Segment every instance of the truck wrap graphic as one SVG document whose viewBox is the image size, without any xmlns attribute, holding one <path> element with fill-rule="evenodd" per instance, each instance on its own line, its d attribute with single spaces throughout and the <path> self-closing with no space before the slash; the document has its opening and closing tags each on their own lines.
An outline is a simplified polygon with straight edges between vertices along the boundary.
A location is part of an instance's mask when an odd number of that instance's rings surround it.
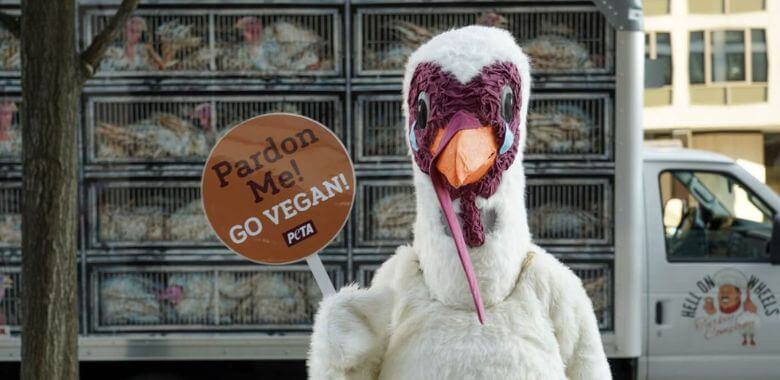
<svg viewBox="0 0 780 380">
<path fill-rule="evenodd" d="M 706 275 L 696 282 L 696 290 L 690 291 L 683 302 L 681 313 L 682 317 L 694 319 L 694 328 L 708 340 L 725 335 L 737 334 L 742 338 L 741 342 L 742 346 L 757 346 L 756 334 L 762 319 L 780 316 L 780 310 L 775 295 L 769 286 L 757 276 L 749 275 L 732 268 L 726 268 L 715 273 Z"/>
</svg>

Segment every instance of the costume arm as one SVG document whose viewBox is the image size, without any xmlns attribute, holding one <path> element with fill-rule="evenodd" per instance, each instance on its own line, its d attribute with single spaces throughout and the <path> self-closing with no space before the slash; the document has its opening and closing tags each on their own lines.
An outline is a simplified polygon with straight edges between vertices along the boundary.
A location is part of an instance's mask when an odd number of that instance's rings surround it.
<svg viewBox="0 0 780 380">
<path fill-rule="evenodd" d="M 585 290 L 580 279 L 568 269 L 564 269 L 567 273 L 558 277 L 552 291 L 551 308 L 551 316 L 553 321 L 562 359 L 566 369 L 567 378 L 571 380 L 611 380 L 611 373 L 603 347 L 599 329 L 592 303 Z"/>
<path fill-rule="evenodd" d="M 347 380 L 376 378 L 386 348 L 394 298 L 394 292 L 388 284 L 380 283 L 375 279 L 370 289 L 359 289 L 357 285 L 351 285 L 343 288 L 336 294 L 323 300 L 315 319 L 308 361 L 309 379 Z M 383 273 L 392 272 L 392 257 L 380 269 L 377 277 L 383 278 L 388 276 Z"/>
</svg>

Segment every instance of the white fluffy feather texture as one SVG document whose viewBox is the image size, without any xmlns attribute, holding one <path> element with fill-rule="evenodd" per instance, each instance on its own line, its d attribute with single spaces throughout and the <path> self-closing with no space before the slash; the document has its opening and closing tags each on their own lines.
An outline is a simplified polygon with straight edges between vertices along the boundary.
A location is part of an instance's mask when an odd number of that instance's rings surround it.
<svg viewBox="0 0 780 380">
<path fill-rule="evenodd" d="M 430 178 L 415 166 L 414 175 L 417 203 L 413 246 L 402 247 L 377 271 L 370 289 L 345 288 L 323 301 L 315 321 L 309 360 L 309 377 L 316 379 L 610 379 L 610 374 L 592 305 L 578 277 L 554 258 L 532 244 L 524 205 L 525 179 L 520 152 L 513 165 L 503 173 L 501 184 L 495 194 L 487 199 L 477 197 L 477 206 L 482 210 L 494 210 L 497 215 L 496 225 L 487 235 L 483 246 L 469 250 L 486 308 L 486 326 L 478 324 L 466 281 L 452 239 L 447 236 Z M 513 62 L 521 72 L 523 97 L 521 105 L 521 145 L 526 138 L 525 119 L 530 91 L 530 73 L 527 59 L 508 32 L 499 29 L 472 26 L 440 34 L 422 46 L 410 57 L 404 80 L 404 94 L 408 93 L 410 77 L 418 63 L 434 61 L 465 83 L 478 74 L 483 66 L 502 61 Z M 525 272 L 519 273 L 528 251 L 537 252 Z M 409 119 L 404 95 L 404 115 Z"/>
</svg>

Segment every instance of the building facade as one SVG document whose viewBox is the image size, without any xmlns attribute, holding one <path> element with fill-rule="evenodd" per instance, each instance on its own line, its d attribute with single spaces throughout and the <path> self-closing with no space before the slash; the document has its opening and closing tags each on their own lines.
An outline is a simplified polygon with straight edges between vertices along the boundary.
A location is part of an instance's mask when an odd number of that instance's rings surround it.
<svg viewBox="0 0 780 380">
<path fill-rule="evenodd" d="M 644 126 L 646 138 L 657 144 L 671 143 L 693 148 L 715 151 L 734 158 L 756 176 L 780 192 L 780 87 L 776 78 L 780 71 L 780 0 L 644 0 L 646 39 L 646 69 Z"/>
</svg>

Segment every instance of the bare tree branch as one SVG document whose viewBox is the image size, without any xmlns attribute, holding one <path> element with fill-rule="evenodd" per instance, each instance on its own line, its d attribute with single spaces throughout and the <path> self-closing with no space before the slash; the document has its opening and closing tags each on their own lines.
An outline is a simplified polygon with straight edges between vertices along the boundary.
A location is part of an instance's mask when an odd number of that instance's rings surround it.
<svg viewBox="0 0 780 380">
<path fill-rule="evenodd" d="M 4 12 L 0 12 L 0 25 L 10 33 L 16 38 L 19 39 L 20 37 L 20 17 L 11 15 Z"/>
<path fill-rule="evenodd" d="M 123 0 L 117 11 L 102 31 L 95 37 L 86 50 L 81 53 L 80 57 L 82 64 L 82 80 L 87 80 L 94 74 L 110 43 L 114 41 L 122 27 L 125 25 L 131 14 L 138 4 L 139 0 Z"/>
</svg>

